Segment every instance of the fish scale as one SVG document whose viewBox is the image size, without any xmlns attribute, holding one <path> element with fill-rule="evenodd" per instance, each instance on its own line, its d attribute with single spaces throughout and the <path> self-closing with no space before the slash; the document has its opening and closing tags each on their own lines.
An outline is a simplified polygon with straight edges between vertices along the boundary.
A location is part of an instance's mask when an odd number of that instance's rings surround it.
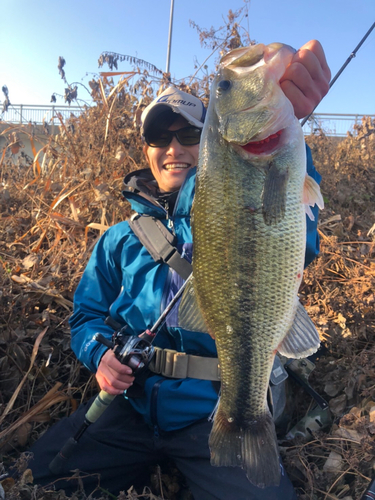
<svg viewBox="0 0 375 500">
<path fill-rule="evenodd" d="M 319 345 L 319 336 L 305 315 L 302 322 L 308 334 L 295 327 L 295 316 L 300 313 L 297 296 L 302 277 L 305 251 L 306 227 L 304 193 L 315 181 L 306 178 L 306 162 L 303 135 L 290 103 L 280 89 L 277 75 L 282 75 L 293 54 L 288 46 L 273 44 L 240 49 L 224 57 L 213 83 L 208 111 L 202 135 L 192 222 L 193 242 L 193 279 L 182 300 L 179 313 L 181 326 L 188 329 L 193 309 L 200 318 L 201 328 L 215 338 L 221 370 L 221 396 L 209 440 L 212 466 L 238 466 L 244 468 L 250 481 L 260 487 L 278 485 L 280 478 L 280 468 L 275 429 L 267 404 L 267 391 L 276 349 L 282 350 L 284 339 L 288 341 L 288 351 L 295 351 L 295 343 L 303 347 L 292 355 L 299 357 L 315 351 Z M 194 299 L 194 309 L 189 302 Z"/>
</svg>

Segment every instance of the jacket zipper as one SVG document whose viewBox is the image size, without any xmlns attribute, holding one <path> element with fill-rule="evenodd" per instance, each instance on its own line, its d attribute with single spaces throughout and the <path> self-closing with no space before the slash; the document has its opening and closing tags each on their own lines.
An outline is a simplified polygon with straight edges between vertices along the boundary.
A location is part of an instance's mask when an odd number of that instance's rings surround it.
<svg viewBox="0 0 375 500">
<path fill-rule="evenodd" d="M 157 404 L 158 394 L 160 386 L 164 380 L 165 379 L 160 379 L 159 381 L 154 384 L 151 394 L 150 403 L 150 416 L 151 422 L 153 426 L 154 432 L 155 437 L 159 437 L 159 428 L 157 418 Z"/>
<path fill-rule="evenodd" d="M 150 416 L 151 422 L 153 426 L 154 432 L 154 436 L 158 438 L 159 436 L 159 428 L 157 418 L 157 406 L 158 394 L 160 386 L 166 379 L 161 379 L 154 384 L 151 394 L 150 399 Z M 172 231 L 175 235 L 174 228 L 174 219 L 178 205 L 179 200 L 182 189 L 187 179 L 185 179 L 180 189 L 176 200 L 175 205 L 172 216 L 170 217 L 167 210 L 158 202 L 152 201 L 153 204 L 159 206 L 164 212 L 166 216 L 168 226 Z M 171 269 L 168 273 L 167 280 L 170 281 L 171 279 Z M 165 291 L 162 298 L 161 304 L 166 301 Z M 148 199 L 149 198 L 142 193 L 137 194 L 142 194 L 144 198 Z M 167 290 L 165 286 L 164 291 Z"/>
<path fill-rule="evenodd" d="M 179 190 L 175 203 L 173 211 L 171 216 L 167 210 L 167 215 L 166 217 L 168 222 L 167 223 L 168 228 L 171 230 L 174 235 L 175 235 L 174 224 L 174 222 L 181 194 L 182 191 L 186 182 L 186 179 L 185 179 Z"/>
<path fill-rule="evenodd" d="M 173 212 L 170 216 L 167 210 L 167 217 L 166 215 L 167 222 L 167 226 L 176 237 L 175 227 L 174 226 L 174 222 L 177 211 L 180 198 L 182 192 L 185 184 L 187 182 L 186 177 L 182 185 L 179 190 L 174 207 Z M 161 305 L 161 312 L 163 312 L 167 305 L 167 297 L 173 273 L 170 267 L 166 280 L 162 296 Z M 183 352 L 183 342 L 181 332 L 179 333 L 180 341 L 180 347 Z M 167 332 L 168 330 L 167 326 L 166 328 Z M 173 339 L 175 337 L 172 335 Z"/>
</svg>

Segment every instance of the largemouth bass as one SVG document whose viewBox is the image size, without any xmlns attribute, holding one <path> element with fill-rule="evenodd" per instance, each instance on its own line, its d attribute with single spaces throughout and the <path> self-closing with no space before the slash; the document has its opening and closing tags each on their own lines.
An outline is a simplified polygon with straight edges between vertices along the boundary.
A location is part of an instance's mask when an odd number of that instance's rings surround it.
<svg viewBox="0 0 375 500">
<path fill-rule="evenodd" d="M 244 468 L 250 481 L 260 487 L 278 485 L 280 478 L 279 454 L 273 420 L 267 404 L 267 390 L 276 351 L 286 356 L 298 358 L 310 355 L 319 348 L 319 335 L 297 298 L 303 273 L 306 241 L 306 212 L 313 213 L 305 207 L 317 204 L 323 209 L 323 202 L 318 184 L 306 172 L 306 155 L 302 129 L 294 114 L 292 105 L 280 88 L 279 81 L 295 52 L 291 47 L 281 44 L 258 45 L 229 52 L 222 60 L 212 85 L 209 107 L 202 135 L 193 212 L 193 278 L 182 299 L 179 312 L 179 324 L 185 328 L 209 333 L 216 341 L 221 371 L 221 395 L 209 441 L 212 466 L 238 466 Z"/>
</svg>

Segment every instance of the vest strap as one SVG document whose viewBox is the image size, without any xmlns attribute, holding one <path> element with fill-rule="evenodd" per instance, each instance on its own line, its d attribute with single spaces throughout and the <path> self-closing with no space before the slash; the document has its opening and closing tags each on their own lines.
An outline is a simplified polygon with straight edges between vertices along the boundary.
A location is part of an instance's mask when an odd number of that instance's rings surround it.
<svg viewBox="0 0 375 500">
<path fill-rule="evenodd" d="M 184 378 L 195 378 L 204 380 L 219 381 L 220 379 L 220 367 L 218 358 L 205 357 L 188 354 L 169 349 L 162 349 L 158 347 L 155 347 L 155 355 L 149 366 L 150 371 L 162 375 L 166 377 L 179 379 Z"/>
<path fill-rule="evenodd" d="M 185 281 L 192 272 L 192 265 L 186 259 L 182 257 L 175 246 L 176 237 L 168 230 L 160 220 L 150 216 L 135 214 L 129 221 L 129 225 L 142 244 L 148 251 L 152 257 L 156 262 L 164 262 L 177 272 Z"/>
</svg>

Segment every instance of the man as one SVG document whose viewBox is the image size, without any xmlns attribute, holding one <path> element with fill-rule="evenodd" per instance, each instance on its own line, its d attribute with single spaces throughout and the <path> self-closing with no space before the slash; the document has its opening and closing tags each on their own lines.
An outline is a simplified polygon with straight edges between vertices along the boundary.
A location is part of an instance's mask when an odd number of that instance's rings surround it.
<svg viewBox="0 0 375 500">
<path fill-rule="evenodd" d="M 173 460 L 184 475 L 196 500 L 296 499 L 293 487 L 282 469 L 280 486 L 261 489 L 255 487 L 247 479 L 244 471 L 237 467 L 211 467 L 208 439 L 212 424 L 208 419 L 218 400 L 218 382 L 198 378 L 174 378 L 151 372 L 137 395 L 132 390 L 136 384 L 131 368 L 118 362 L 112 350 L 93 339 L 95 332 L 110 338 L 114 330 L 103 322 L 108 315 L 122 325 L 127 324 L 129 333 L 137 336 L 152 326 L 181 283 L 182 278 L 165 264 L 155 262 L 126 222 L 121 222 L 107 231 L 97 244 L 75 294 L 74 313 L 70 321 L 72 333 L 72 349 L 88 369 L 95 373 L 100 389 L 117 396 L 97 422 L 84 433 L 60 477 L 68 477 L 71 470 L 78 469 L 88 474 L 83 481 L 88 494 L 96 487 L 100 473 L 100 485 L 114 494 L 144 480 L 149 465 L 168 459 Z M 145 109 L 142 115 L 142 134 L 145 140 L 144 152 L 150 168 L 131 173 L 125 179 L 125 194 L 136 212 L 152 216 L 161 221 L 175 234 L 179 251 L 186 260 L 191 260 L 192 242 L 190 226 L 190 210 L 194 193 L 195 167 L 198 161 L 200 132 L 203 125 L 205 111 L 200 100 L 170 87 Z M 328 90 L 330 74 L 321 45 L 314 40 L 299 49 L 281 80 L 281 87 L 292 103 L 297 117 L 302 118 L 315 107 Z M 30 464 L 36 482 L 44 484 L 57 480 L 48 470 L 48 465 L 67 439 L 75 434 L 82 424 L 87 407 L 82 406 L 70 418 L 62 420 L 33 446 L 34 458 Z M 216 355 L 215 341 L 207 335 L 181 330 L 168 320 L 153 342 L 157 347 L 213 359 Z M 316 226 L 311 223 L 308 227 L 306 261 L 310 262 L 318 252 Z M 312 177 L 319 179 L 308 153 L 307 170 Z M 73 490 L 76 485 L 59 479 L 57 487 Z"/>
</svg>

